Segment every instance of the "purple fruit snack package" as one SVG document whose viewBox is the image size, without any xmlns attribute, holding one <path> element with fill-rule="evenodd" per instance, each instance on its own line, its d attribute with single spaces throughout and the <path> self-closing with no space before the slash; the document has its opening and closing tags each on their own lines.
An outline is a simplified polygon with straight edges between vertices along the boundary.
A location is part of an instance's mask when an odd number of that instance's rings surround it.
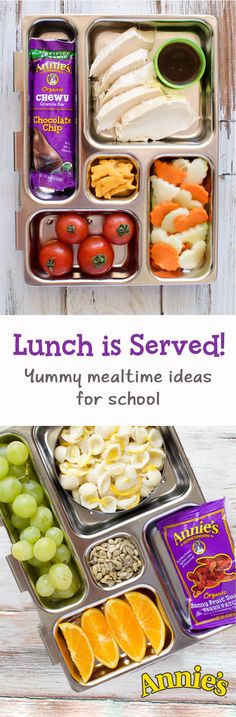
<svg viewBox="0 0 236 717">
<path fill-rule="evenodd" d="M 75 128 L 75 41 L 30 38 L 29 43 L 29 120 L 30 142 L 30 187 L 35 194 L 40 190 L 46 194 L 61 193 L 75 188 L 75 149 L 76 145 Z"/>
<path fill-rule="evenodd" d="M 165 543 L 179 577 L 187 603 L 189 620 L 192 630 L 203 630 L 231 624 L 236 622 L 236 580 L 234 547 L 225 512 L 225 500 L 221 499 L 216 501 L 184 509 L 169 515 L 158 521 L 157 526 Z"/>
</svg>

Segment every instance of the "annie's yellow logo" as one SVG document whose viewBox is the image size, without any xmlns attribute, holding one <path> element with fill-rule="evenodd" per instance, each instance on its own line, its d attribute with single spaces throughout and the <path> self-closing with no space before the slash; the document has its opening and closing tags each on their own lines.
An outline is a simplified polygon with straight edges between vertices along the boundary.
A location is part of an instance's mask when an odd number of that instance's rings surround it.
<svg viewBox="0 0 236 717">
<path fill-rule="evenodd" d="M 217 523 L 213 520 L 209 523 L 205 523 L 201 519 L 199 524 L 183 530 L 179 532 L 174 532 L 174 538 L 176 546 L 177 546 L 184 541 L 188 541 L 190 539 L 194 537 L 198 537 L 203 535 L 205 536 L 211 534 L 219 534 L 219 527 Z"/>
<path fill-rule="evenodd" d="M 156 693 L 169 689 L 183 689 L 181 688 L 201 689 L 206 692 L 214 692 L 212 693 L 221 698 L 227 694 L 228 681 L 223 678 L 223 672 L 219 671 L 217 672 L 216 676 L 208 673 L 204 675 L 201 674 L 202 668 L 200 665 L 196 665 L 192 674 L 190 671 L 177 671 L 173 673 L 167 672 L 158 674 L 152 679 L 148 673 L 143 673 L 141 677 L 142 683 L 142 692 L 141 697 L 144 698 Z"/>
</svg>

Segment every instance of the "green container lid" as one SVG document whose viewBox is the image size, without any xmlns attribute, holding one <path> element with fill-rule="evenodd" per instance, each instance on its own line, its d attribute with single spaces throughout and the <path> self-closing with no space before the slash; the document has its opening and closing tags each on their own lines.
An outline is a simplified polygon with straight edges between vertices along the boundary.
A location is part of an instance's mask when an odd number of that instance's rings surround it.
<svg viewBox="0 0 236 717">
<path fill-rule="evenodd" d="M 161 83 L 173 89 L 183 89 L 191 86 L 201 79 L 205 71 L 206 65 L 206 60 L 205 55 L 203 51 L 199 45 L 195 42 L 189 39 L 178 37 L 179 38 L 174 38 L 163 43 L 158 49 L 153 59 L 153 63 L 155 72 L 157 76 Z M 164 77 L 159 68 L 159 59 L 160 55 L 164 48 L 165 48 L 172 44 L 179 44 L 184 44 L 192 47 L 198 56 L 199 60 L 199 68 L 194 79 L 189 82 L 178 84 L 178 82 L 170 81 Z"/>
</svg>

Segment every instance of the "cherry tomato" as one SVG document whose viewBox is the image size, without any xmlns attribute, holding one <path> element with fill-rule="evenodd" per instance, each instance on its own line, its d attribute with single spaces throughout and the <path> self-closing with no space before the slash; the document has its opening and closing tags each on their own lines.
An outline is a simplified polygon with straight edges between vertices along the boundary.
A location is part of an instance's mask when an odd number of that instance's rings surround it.
<svg viewBox="0 0 236 717">
<path fill-rule="evenodd" d="M 129 215 L 125 213 L 116 212 L 116 213 L 106 216 L 103 227 L 103 233 L 105 238 L 112 243 L 121 245 L 129 242 L 133 236 L 135 231 L 135 222 L 133 218 Z"/>
<path fill-rule="evenodd" d="M 65 242 L 69 244 L 79 243 L 83 241 L 88 235 L 89 231 L 89 225 L 86 218 L 80 215 L 75 212 L 68 212 L 59 215 L 56 224 L 56 232 L 58 239 Z"/>
<path fill-rule="evenodd" d="M 73 265 L 73 251 L 71 247 L 55 239 L 41 246 L 39 253 L 39 263 L 42 269 L 48 274 L 55 277 L 63 275 L 68 273 L 71 269 Z"/>
<path fill-rule="evenodd" d="M 94 235 L 85 239 L 79 247 L 78 252 L 78 262 L 81 269 L 84 272 L 91 275 L 100 275 L 108 272 L 112 266 L 114 261 L 114 252 L 109 242 L 102 236 L 98 236 Z"/>
</svg>

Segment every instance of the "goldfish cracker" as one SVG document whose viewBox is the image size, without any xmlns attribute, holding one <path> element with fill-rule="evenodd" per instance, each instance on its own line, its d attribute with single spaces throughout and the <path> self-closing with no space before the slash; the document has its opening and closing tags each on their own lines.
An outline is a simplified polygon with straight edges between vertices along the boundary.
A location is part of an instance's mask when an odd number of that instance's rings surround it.
<svg viewBox="0 0 236 717">
<path fill-rule="evenodd" d="M 130 162 L 123 161 L 112 158 L 100 159 L 98 163 L 91 166 L 90 171 L 90 187 L 95 190 L 95 194 L 97 198 L 111 199 L 114 196 L 128 196 L 136 190 L 137 182 L 135 175 L 135 166 Z"/>
</svg>

